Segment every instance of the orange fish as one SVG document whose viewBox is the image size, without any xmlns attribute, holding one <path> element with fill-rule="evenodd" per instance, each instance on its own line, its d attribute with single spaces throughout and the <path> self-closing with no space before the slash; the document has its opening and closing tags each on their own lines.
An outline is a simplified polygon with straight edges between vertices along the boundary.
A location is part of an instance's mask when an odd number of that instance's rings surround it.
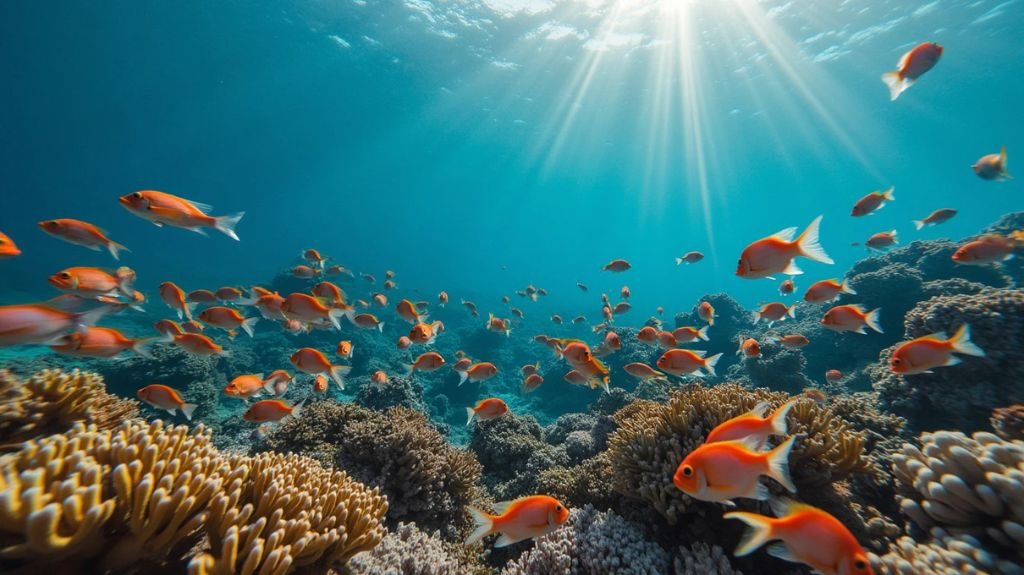
<svg viewBox="0 0 1024 575">
<path fill-rule="evenodd" d="M 452 368 L 456 371 L 461 373 L 467 371 L 473 364 L 472 360 L 467 357 L 461 357 L 454 363 Z"/>
<path fill-rule="evenodd" d="M 564 379 L 568 382 L 573 384 L 580 385 L 586 384 L 588 380 L 587 376 L 576 370 L 572 370 L 564 375 Z"/>
<path fill-rule="evenodd" d="M 388 303 L 388 299 L 386 295 L 382 293 L 374 293 L 371 298 L 374 303 L 379 307 L 386 307 Z"/>
<path fill-rule="evenodd" d="M 87 297 L 125 295 L 129 297 L 134 297 L 135 291 L 132 286 L 135 280 L 135 272 L 129 268 L 125 267 L 118 268 L 113 274 L 97 268 L 89 267 L 72 267 L 52 275 L 48 280 L 50 284 L 59 290 Z"/>
<path fill-rule="evenodd" d="M 286 299 L 277 293 L 273 293 L 259 296 L 254 305 L 263 317 L 268 320 L 279 321 L 287 320 L 284 313 L 283 308 Z"/>
<path fill-rule="evenodd" d="M 238 241 L 239 237 L 235 234 L 235 228 L 244 215 L 244 212 L 218 217 L 209 216 L 205 212 L 212 210 L 211 206 L 191 201 L 166 193 L 150 190 L 142 190 L 120 197 L 120 202 L 129 212 L 152 222 L 159 227 L 168 225 L 196 232 L 206 236 L 205 228 L 213 228 Z"/>
<path fill-rule="evenodd" d="M 373 382 L 379 385 L 385 385 L 388 381 L 388 377 L 386 373 L 381 370 L 377 370 L 372 374 L 371 379 Z"/>
<path fill-rule="evenodd" d="M 628 261 L 621 259 L 612 260 L 601 268 L 602 271 L 610 271 L 614 273 L 620 273 L 628 270 L 632 267 Z"/>
<path fill-rule="evenodd" d="M 638 362 L 634 362 L 625 365 L 623 368 L 627 373 L 642 380 L 665 380 L 666 378 L 665 374 L 654 369 L 644 363 Z"/>
<path fill-rule="evenodd" d="M 702 369 L 712 376 L 716 376 L 714 368 L 722 355 L 721 353 L 705 358 L 706 351 L 702 350 L 671 349 L 665 352 L 657 361 L 658 368 L 665 372 L 680 377 L 691 374 L 699 376 L 703 375 Z"/>
<path fill-rule="evenodd" d="M 326 268 L 325 274 L 329 276 L 341 275 L 345 275 L 351 279 L 354 279 L 354 273 L 351 271 L 340 265 L 333 265 Z"/>
<path fill-rule="evenodd" d="M 339 365 L 332 365 L 325 355 L 321 352 L 313 348 L 306 347 L 298 350 L 293 353 L 290 358 L 290 362 L 299 370 L 311 375 L 322 374 L 329 374 L 333 381 L 343 390 L 345 389 L 343 377 L 347 375 L 351 370 L 351 366 Z"/>
<path fill-rule="evenodd" d="M 803 563 L 822 575 L 874 575 L 869 558 L 857 540 L 843 524 L 826 511 L 784 498 L 772 501 L 771 506 L 778 519 L 747 512 L 729 512 L 722 516 L 727 519 L 737 519 L 747 524 L 750 528 L 744 535 L 734 554 L 738 557 L 748 555 L 770 540 L 781 540 L 768 548 L 769 555 L 791 562 Z"/>
<path fill-rule="evenodd" d="M 540 368 L 540 362 L 533 364 L 527 364 L 522 366 L 520 370 L 521 374 L 525 377 L 539 372 Z"/>
<path fill-rule="evenodd" d="M 378 320 L 378 318 L 372 314 L 366 313 L 362 313 L 354 316 L 350 318 L 353 324 L 360 328 L 367 329 L 377 328 L 382 334 L 383 331 L 384 323 Z"/>
<path fill-rule="evenodd" d="M 65 218 L 41 221 L 37 224 L 42 230 L 52 236 L 76 245 L 82 246 L 97 251 L 106 248 L 115 260 L 119 260 L 119 251 L 130 251 L 124 246 L 109 239 L 104 231 L 90 223 L 74 219 Z"/>
<path fill-rule="evenodd" d="M 314 286 L 311 291 L 312 295 L 322 298 L 332 305 L 344 303 L 346 295 L 337 285 L 327 281 L 322 281 Z"/>
<path fill-rule="evenodd" d="M 264 381 L 264 388 L 275 395 L 283 395 L 286 391 L 293 378 L 286 370 L 274 370 Z"/>
<path fill-rule="evenodd" d="M 916 230 L 920 230 L 926 227 L 937 225 L 945 222 L 951 219 L 958 213 L 957 210 L 949 208 L 943 208 L 934 211 L 928 216 L 921 220 L 913 220 Z"/>
<path fill-rule="evenodd" d="M 389 290 L 397 288 L 397 283 L 392 280 L 387 280 L 382 283 L 384 290 Z"/>
<path fill-rule="evenodd" d="M 818 404 L 822 404 L 826 402 L 828 398 L 825 392 L 819 389 L 811 387 L 802 389 L 802 396 L 812 400 L 813 401 Z"/>
<path fill-rule="evenodd" d="M 780 283 L 779 290 L 780 295 L 787 295 L 791 294 L 795 291 L 796 287 L 792 279 L 787 279 Z"/>
<path fill-rule="evenodd" d="M 830 383 L 835 383 L 841 380 L 845 376 L 842 372 L 836 369 L 830 369 L 826 371 L 825 378 Z"/>
<path fill-rule="evenodd" d="M 421 323 L 414 326 L 409 333 L 408 337 L 411 342 L 423 345 L 429 345 L 433 344 L 437 336 L 437 332 L 435 328 L 441 322 L 434 322 L 433 324 Z"/>
<path fill-rule="evenodd" d="M 409 299 L 402 299 L 396 306 L 396 312 L 401 318 L 411 324 L 416 324 L 423 323 L 428 317 L 419 313 L 415 305 Z"/>
<path fill-rule="evenodd" d="M 773 235 L 752 243 L 743 250 L 738 265 L 736 275 L 746 279 L 771 278 L 773 274 L 780 273 L 791 276 L 803 273 L 793 260 L 797 257 L 803 257 L 826 264 L 834 263 L 819 242 L 819 227 L 822 216 L 817 216 L 799 236 L 794 239 L 797 229 L 793 227 L 782 230 Z"/>
<path fill-rule="evenodd" d="M 294 335 L 311 331 L 312 327 L 298 320 L 291 319 L 293 320 L 285 320 L 281 322 L 282 328 L 287 332 Z"/>
<path fill-rule="evenodd" d="M 287 319 L 295 319 L 305 322 L 317 322 L 324 321 L 328 322 L 336 329 L 340 329 L 339 317 L 353 313 L 350 307 L 328 307 L 321 299 L 302 293 L 293 293 L 287 296 L 281 306 L 281 311 Z"/>
<path fill-rule="evenodd" d="M 254 337 L 254 324 L 260 320 L 258 316 L 247 318 L 242 315 L 235 309 L 217 306 L 204 309 L 196 318 L 209 325 L 232 332 L 237 328 L 242 328 L 250 337 Z"/>
<path fill-rule="evenodd" d="M 742 357 L 753 358 L 757 358 L 761 357 L 761 352 L 759 342 L 753 338 L 745 338 L 741 334 L 739 337 L 739 347 L 736 354 Z"/>
<path fill-rule="evenodd" d="M 206 336 L 198 333 L 186 333 L 173 337 L 174 343 L 186 351 L 195 355 L 213 355 L 223 357 L 227 357 L 231 354 Z"/>
<path fill-rule="evenodd" d="M 808 288 L 804 295 L 804 300 L 810 303 L 818 304 L 823 303 L 830 303 L 836 300 L 842 294 L 856 295 L 856 291 L 849 287 L 847 280 L 845 280 L 840 284 L 834 279 L 818 281 Z"/>
<path fill-rule="evenodd" d="M 510 320 L 496 317 L 490 313 L 485 327 L 488 330 L 503 333 L 508 337 L 510 334 Z"/>
<path fill-rule="evenodd" d="M 192 302 L 201 303 L 212 303 L 217 301 L 217 297 L 215 293 L 209 290 L 201 289 L 189 292 L 187 299 Z"/>
<path fill-rule="evenodd" d="M 466 371 L 460 371 L 460 380 L 459 385 L 462 385 L 467 379 L 476 382 L 482 382 L 487 380 L 494 376 L 498 373 L 498 369 L 493 363 L 487 362 L 480 362 L 470 366 Z"/>
<path fill-rule="evenodd" d="M 320 267 L 323 267 L 324 262 L 329 258 L 322 255 L 318 250 L 313 248 L 310 248 L 305 250 L 301 253 L 301 257 L 307 261 L 316 264 Z"/>
<path fill-rule="evenodd" d="M 417 357 L 413 364 L 409 367 L 407 375 L 410 375 L 416 371 L 430 372 L 439 369 L 445 362 L 442 356 L 435 352 L 426 352 Z M 463 382 L 465 377 L 461 372 Z"/>
<path fill-rule="evenodd" d="M 686 326 L 677 328 L 671 332 L 677 343 L 688 343 L 698 339 L 705 341 L 709 341 L 708 332 L 709 326 L 704 326 L 699 329 L 693 327 Z"/>
<path fill-rule="evenodd" d="M 617 333 L 609 330 L 605 336 L 604 342 L 604 346 L 608 349 L 614 351 L 621 349 L 621 340 Z"/>
<path fill-rule="evenodd" d="M 506 403 L 499 398 L 488 398 L 480 401 L 475 407 L 467 407 L 466 409 L 468 418 L 467 425 L 471 424 L 474 418 L 483 421 L 493 419 L 502 415 L 509 411 Z"/>
<path fill-rule="evenodd" d="M 173 282 L 167 281 L 160 284 L 159 289 L 160 296 L 166 305 L 177 312 L 179 320 L 183 318 L 190 320 L 192 319 L 192 309 L 195 304 L 188 304 L 185 299 L 185 292 Z"/>
<path fill-rule="evenodd" d="M 960 354 L 978 357 L 986 357 L 985 352 L 970 340 L 970 330 L 968 324 L 964 324 L 949 338 L 945 332 L 941 332 L 918 338 L 902 344 L 894 351 L 890 360 L 890 368 L 892 372 L 906 375 L 922 373 L 931 373 L 934 368 L 959 364 L 962 360 L 952 354 Z"/>
<path fill-rule="evenodd" d="M 631 305 L 627 302 L 618 302 L 612 310 L 612 314 L 618 315 L 626 313 L 631 310 Z"/>
<path fill-rule="evenodd" d="M 226 395 L 243 399 L 248 399 L 260 396 L 262 392 L 266 391 L 270 394 L 271 390 L 265 389 L 266 385 L 263 374 L 249 374 L 238 376 L 231 380 L 223 391 Z"/>
<path fill-rule="evenodd" d="M 403 350 L 409 348 L 413 343 L 411 339 L 407 336 L 403 335 L 398 338 L 396 346 L 398 350 Z"/>
<path fill-rule="evenodd" d="M 897 230 L 893 229 L 893 230 L 875 233 L 866 240 L 864 244 L 867 247 L 872 250 L 881 251 L 898 244 L 898 237 Z"/>
<path fill-rule="evenodd" d="M 627 300 L 630 298 L 631 294 L 630 288 L 627 286 L 623 286 L 620 291 L 620 297 L 625 300 Z"/>
<path fill-rule="evenodd" d="M 73 313 L 42 304 L 0 306 L 0 347 L 28 344 L 47 344 L 57 342 L 63 335 L 75 330 L 84 330 L 97 321 L 109 311 L 103 306 L 83 313 Z"/>
<path fill-rule="evenodd" d="M 791 349 L 798 349 L 804 347 L 810 343 L 808 338 L 800 334 L 789 334 L 779 337 L 770 337 L 769 342 L 777 343 L 785 347 Z"/>
<path fill-rule="evenodd" d="M 852 216 L 857 217 L 869 215 L 884 207 L 887 202 L 895 200 L 894 195 L 894 187 L 891 187 L 884 191 L 874 191 L 864 196 L 856 202 L 851 211 Z"/>
<path fill-rule="evenodd" d="M 797 490 L 790 477 L 788 459 L 796 437 L 791 436 L 769 452 L 757 452 L 758 441 L 749 437 L 737 440 L 706 443 L 698 447 L 686 456 L 675 472 L 673 482 L 681 491 L 699 500 L 711 502 L 725 502 L 737 498 L 746 498 L 758 500 L 768 500 L 771 496 L 769 489 L 758 481 L 761 475 L 767 475 L 781 484 L 792 493 Z"/>
<path fill-rule="evenodd" d="M 221 287 L 214 292 L 215 299 L 222 302 L 236 302 L 240 301 L 243 295 L 242 291 L 234 287 Z"/>
<path fill-rule="evenodd" d="M 645 326 L 638 331 L 636 336 L 638 340 L 644 343 L 653 345 L 659 343 L 659 331 L 651 326 Z"/>
<path fill-rule="evenodd" d="M 1007 159 L 1006 149 L 1004 145 L 999 154 L 988 154 L 979 159 L 972 167 L 976 174 L 982 179 L 989 180 L 1003 181 L 1012 179 L 1012 176 L 1008 173 L 1006 165 Z"/>
<path fill-rule="evenodd" d="M 1012 259 L 1020 241 L 1012 237 L 1008 237 L 995 234 L 986 234 L 975 240 L 960 246 L 952 256 L 953 261 L 962 265 L 983 265 Z"/>
<path fill-rule="evenodd" d="M 678 346 L 678 340 L 674 336 L 673 332 L 666 331 L 658 332 L 658 341 L 661 347 L 666 350 L 672 349 Z"/>
<path fill-rule="evenodd" d="M 915 83 L 919 77 L 933 68 L 940 58 L 943 52 L 943 46 L 933 42 L 924 42 L 916 46 L 902 56 L 897 66 L 897 70 L 882 74 L 881 79 L 888 88 L 891 101 L 895 101 L 902 93 Z"/>
<path fill-rule="evenodd" d="M 753 312 L 754 322 L 756 324 L 763 319 L 767 321 L 769 328 L 775 321 L 784 321 L 786 317 L 795 318 L 795 312 L 796 302 L 787 307 L 784 303 L 776 302 L 765 304 L 760 310 Z"/>
<path fill-rule="evenodd" d="M 315 393 L 325 393 L 329 386 L 329 379 L 322 374 L 315 374 L 313 381 L 313 388 Z"/>
<path fill-rule="evenodd" d="M 540 537 L 555 530 L 566 522 L 570 515 L 569 510 L 557 500 L 549 496 L 541 495 L 533 495 L 506 502 L 497 503 L 494 507 L 497 515 L 491 515 L 473 507 L 467 507 L 477 527 L 466 540 L 465 544 L 470 545 L 493 533 L 501 533 L 494 545 L 497 549 L 523 540 Z"/>
<path fill-rule="evenodd" d="M 866 313 L 861 305 L 840 305 L 832 308 L 827 311 L 821 321 L 822 325 L 828 329 L 839 332 L 852 332 L 860 334 L 866 334 L 865 326 L 869 327 L 879 333 L 883 333 L 879 320 L 880 307 Z"/>
<path fill-rule="evenodd" d="M 344 340 L 339 342 L 337 346 L 336 353 L 339 357 L 347 359 L 351 358 L 354 348 L 352 341 Z"/>
<path fill-rule="evenodd" d="M 203 325 L 199 322 L 195 320 L 191 320 L 181 324 L 182 329 L 184 333 L 201 334 L 204 330 Z"/>
<path fill-rule="evenodd" d="M 675 258 L 676 265 L 681 265 L 682 263 L 691 264 L 696 263 L 700 261 L 704 258 L 704 254 L 698 251 L 690 251 L 680 257 Z"/>
<path fill-rule="evenodd" d="M 56 343 L 50 346 L 53 351 L 69 356 L 102 358 L 125 357 L 121 354 L 127 351 L 131 351 L 143 357 L 152 357 L 148 347 L 160 340 L 156 338 L 133 339 L 127 337 L 117 330 L 112 328 L 98 327 L 87 327 L 82 331 L 78 331 L 65 335 Z"/>
<path fill-rule="evenodd" d="M 512 315 L 520 319 L 524 319 L 524 314 L 521 309 L 513 307 L 511 307 L 509 311 L 513 314 Z"/>
<path fill-rule="evenodd" d="M 154 329 L 158 332 L 164 335 L 179 335 L 185 333 L 182 327 L 175 321 L 167 319 L 157 321 L 154 325 Z"/>
<path fill-rule="evenodd" d="M 190 422 L 193 413 L 198 406 L 197 404 L 187 403 L 183 400 L 177 391 L 167 386 L 159 384 L 152 384 L 142 388 L 137 391 L 137 397 L 142 401 L 155 408 L 165 410 L 173 415 L 179 410 Z"/>
<path fill-rule="evenodd" d="M 536 373 L 532 373 L 527 375 L 523 382 L 522 386 L 525 393 L 528 393 L 533 391 L 537 388 L 543 383 L 544 379 L 540 374 Z"/>
<path fill-rule="evenodd" d="M 701 301 L 697 308 L 697 313 L 698 317 L 706 322 L 710 326 L 714 326 L 714 319 L 716 316 L 714 308 L 708 301 Z"/>
<path fill-rule="evenodd" d="M 21 251 L 10 237 L 0 231 L 0 259 L 4 259 L 18 256 L 22 253 Z"/>
<path fill-rule="evenodd" d="M 303 402 L 293 406 L 290 406 L 286 403 L 280 400 L 268 400 L 255 401 L 249 408 L 243 416 L 243 419 L 250 422 L 259 423 L 274 421 L 279 421 L 288 417 L 296 418 L 300 416 L 302 410 Z"/>
<path fill-rule="evenodd" d="M 448 294 L 444 291 L 440 291 L 438 295 L 438 302 L 441 307 L 445 307 L 448 302 L 449 298 Z"/>
<path fill-rule="evenodd" d="M 788 401 L 775 410 L 771 415 L 765 417 L 770 405 L 766 402 L 759 402 L 751 411 L 723 422 L 714 428 L 705 439 L 706 444 L 718 442 L 738 440 L 746 438 L 756 446 L 755 450 L 760 450 L 772 435 L 783 436 L 788 434 L 787 415 L 800 399 L 796 398 Z"/>
</svg>

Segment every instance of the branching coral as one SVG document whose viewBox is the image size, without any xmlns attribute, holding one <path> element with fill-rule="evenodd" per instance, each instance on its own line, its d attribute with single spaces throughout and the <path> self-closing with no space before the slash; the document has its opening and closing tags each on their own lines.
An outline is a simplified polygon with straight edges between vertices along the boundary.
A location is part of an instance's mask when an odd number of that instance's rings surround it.
<svg viewBox="0 0 1024 575">
<path fill-rule="evenodd" d="M 721 422 L 750 410 L 760 401 L 767 401 L 774 409 L 789 397 L 785 394 L 761 389 L 749 390 L 734 384 L 726 384 L 708 388 L 694 386 L 672 394 L 666 405 L 639 400 L 614 415 L 619 428 L 610 438 L 608 452 L 613 472 L 611 480 L 614 488 L 622 494 L 647 501 L 673 525 L 689 510 L 692 500 L 672 484 L 673 473 L 686 455 L 702 443 L 707 433 Z M 863 453 L 863 436 L 830 411 L 809 401 L 800 403 L 791 410 L 788 419 L 790 433 L 801 437 L 790 458 L 792 475 L 800 488 L 813 487 L 840 480 L 851 474 L 866 471 L 869 465 Z"/>
<path fill-rule="evenodd" d="M 267 572 L 283 573 L 300 564 L 323 571 L 376 544 L 384 534 L 380 521 L 387 509 L 386 499 L 341 474 L 324 471 L 309 460 L 291 456 L 225 457 L 211 445 L 208 430 L 189 431 L 185 426 L 167 427 L 159 422 L 125 422 L 112 431 L 77 424 L 68 432 L 25 442 L 20 450 L 0 458 L 0 566 L 50 565 L 55 569 L 74 567 L 87 572 L 106 572 L 132 567 L 170 565 L 182 560 L 191 550 L 210 547 L 216 557 L 197 557 L 193 567 L 214 573 L 246 572 L 249 567 L 267 567 Z"/>
<path fill-rule="evenodd" d="M 470 550 L 458 543 L 452 543 L 441 539 L 438 532 L 428 534 L 421 531 L 412 523 L 399 523 L 395 530 L 387 535 L 376 548 L 369 552 L 357 555 L 348 563 L 348 572 L 352 575 L 466 575 L 477 572 L 485 572 L 485 568 L 470 554 Z"/>
<path fill-rule="evenodd" d="M 894 468 L 902 511 L 917 525 L 926 530 L 939 526 L 954 535 L 969 535 L 1013 551 L 1019 560 L 1024 558 L 1024 442 L 1003 440 L 993 434 L 981 432 L 969 437 L 959 432 L 942 431 L 922 434 L 920 448 L 907 444 L 900 454 L 894 455 Z"/>
<path fill-rule="evenodd" d="M 95 374 L 76 370 L 69 372 L 46 369 L 21 382 L 10 371 L 0 370 L 0 446 L 16 446 L 23 440 L 68 430 L 76 421 L 91 424 L 102 430 L 114 428 L 122 421 L 137 417 L 139 405 L 136 401 L 117 397 L 108 393 L 101 377 Z"/>
<path fill-rule="evenodd" d="M 472 453 L 452 447 L 423 414 L 403 407 L 392 408 L 385 412 L 374 411 L 356 405 L 320 402 L 308 407 L 302 417 L 286 422 L 270 434 L 265 444 L 272 450 L 298 452 L 345 470 L 358 480 L 381 489 L 388 498 L 390 509 L 388 517 L 391 522 L 414 521 L 421 527 L 442 530 L 451 535 L 453 517 L 464 518 L 463 509 L 473 496 L 474 485 L 480 476 L 480 467 Z"/>
<path fill-rule="evenodd" d="M 673 563 L 674 575 L 743 575 L 740 570 L 733 568 L 728 555 L 722 548 L 716 545 L 710 547 L 704 543 L 696 543 L 688 547 L 680 547 L 677 551 Z"/>
<path fill-rule="evenodd" d="M 972 537 L 964 535 L 955 538 L 938 527 L 931 530 L 931 540 L 926 543 L 920 543 L 909 537 L 902 537 L 895 541 L 886 554 L 881 556 L 870 556 L 875 575 L 986 575 L 998 573 L 1005 575 L 1019 575 L 1024 572 L 1024 567 L 1010 562 L 998 560 L 983 550 L 980 542 Z"/>
<path fill-rule="evenodd" d="M 556 466 L 542 471 L 537 480 L 537 491 L 554 497 L 571 508 L 589 503 L 601 509 L 608 509 L 621 499 L 612 489 L 608 478 L 612 472 L 605 452 L 574 466 Z"/>
</svg>

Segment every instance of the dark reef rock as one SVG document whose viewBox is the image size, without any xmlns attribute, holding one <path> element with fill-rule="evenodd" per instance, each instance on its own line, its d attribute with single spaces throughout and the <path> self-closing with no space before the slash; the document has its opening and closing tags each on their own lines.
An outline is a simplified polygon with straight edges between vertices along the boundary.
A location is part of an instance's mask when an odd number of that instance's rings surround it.
<svg viewBox="0 0 1024 575">
<path fill-rule="evenodd" d="M 568 457 L 564 451 L 544 441 L 542 428 L 532 416 L 521 416 L 508 413 L 495 419 L 477 422 L 471 436 L 469 447 L 483 466 L 483 481 L 497 500 L 502 501 L 536 493 L 538 475 L 543 471 L 557 465 L 567 465 Z"/>
</svg>

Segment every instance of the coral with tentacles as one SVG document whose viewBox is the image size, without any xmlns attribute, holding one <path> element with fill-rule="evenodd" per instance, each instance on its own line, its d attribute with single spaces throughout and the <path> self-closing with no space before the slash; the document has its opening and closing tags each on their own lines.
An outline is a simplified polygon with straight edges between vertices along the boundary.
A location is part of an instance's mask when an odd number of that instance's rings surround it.
<svg viewBox="0 0 1024 575">
<path fill-rule="evenodd" d="M 876 575 L 986 575 L 998 573 L 1009 575 L 1019 575 L 1024 572 L 1024 567 L 1011 562 L 998 560 L 984 550 L 980 542 L 975 538 L 964 535 L 955 537 L 939 528 L 933 528 L 930 533 L 931 540 L 922 544 L 909 537 L 902 537 L 895 541 L 887 553 L 881 556 L 871 555 L 872 567 Z"/>
</svg>

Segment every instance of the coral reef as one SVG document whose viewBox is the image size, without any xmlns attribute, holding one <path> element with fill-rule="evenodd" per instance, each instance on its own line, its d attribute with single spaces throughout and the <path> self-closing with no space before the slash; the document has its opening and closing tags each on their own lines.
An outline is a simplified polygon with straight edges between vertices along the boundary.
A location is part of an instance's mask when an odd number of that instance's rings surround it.
<svg viewBox="0 0 1024 575">
<path fill-rule="evenodd" d="M 754 387 L 763 387 L 776 391 L 782 391 L 792 394 L 797 394 L 807 387 L 812 387 L 816 384 L 805 373 L 807 361 L 803 351 L 799 349 L 789 349 L 779 344 L 767 342 L 763 337 L 760 347 L 762 356 L 755 358 L 742 358 L 739 363 L 730 367 L 727 372 L 727 377 L 731 380 L 745 379 Z"/>
<path fill-rule="evenodd" d="M 951 333 L 963 323 L 970 324 L 972 341 L 986 352 L 986 358 L 965 358 L 965 365 L 939 368 L 933 372 L 906 376 L 890 372 L 887 365 L 893 348 L 882 351 L 879 363 L 871 367 L 869 371 L 884 408 L 907 419 L 911 428 L 919 431 L 950 427 L 968 432 L 987 428 L 992 408 L 1024 402 L 1024 356 L 1019 351 L 1024 348 L 1024 290 L 989 290 L 972 295 L 939 296 L 920 303 L 906 315 L 905 336 L 910 339 L 941 331 Z"/>
<path fill-rule="evenodd" d="M 474 498 L 475 485 L 480 475 L 480 465 L 470 452 L 451 446 L 423 414 L 399 406 L 380 413 L 354 404 L 319 402 L 307 407 L 302 417 L 287 421 L 269 434 L 263 448 L 281 452 L 295 452 L 310 456 L 323 464 L 343 469 L 356 479 L 373 487 L 379 487 L 389 502 L 388 520 L 391 525 L 401 521 L 413 521 L 423 529 L 440 529 L 449 537 L 458 526 L 452 518 L 465 523 L 464 506 Z"/>
<path fill-rule="evenodd" d="M 573 466 L 556 466 L 543 470 L 537 479 L 537 492 L 550 495 L 558 499 L 570 508 L 591 504 L 600 509 L 607 510 L 619 503 L 622 498 L 612 490 L 612 486 L 609 480 L 612 471 L 605 452 Z"/>
<path fill-rule="evenodd" d="M 669 565 L 669 555 L 655 543 L 648 541 L 641 526 L 627 521 L 611 512 L 600 512 L 589 506 L 572 510 L 570 520 L 559 529 L 536 540 L 534 547 L 502 570 L 502 575 L 548 575 L 559 573 L 578 575 L 659 575 L 668 571 Z"/>
<path fill-rule="evenodd" d="M 935 528 L 931 530 L 931 541 L 921 544 L 910 537 L 902 537 L 895 541 L 886 554 L 881 556 L 871 555 L 871 564 L 876 575 L 993 575 L 1021 575 L 1024 571 L 1024 567 L 1013 563 L 998 560 L 983 550 L 979 541 L 969 536 L 954 537 L 939 528 Z"/>
<path fill-rule="evenodd" d="M 696 315 L 696 306 L 705 300 L 712 305 L 716 313 L 715 322 L 708 330 L 709 341 L 693 345 L 700 349 L 706 349 L 709 356 L 719 353 L 723 354 L 716 369 L 719 373 L 725 373 L 730 366 L 738 362 L 736 351 L 738 334 L 754 332 L 754 326 L 752 314 L 730 296 L 724 293 L 705 295 L 696 303 L 692 311 L 677 314 L 674 319 L 675 325 L 666 329 L 688 326 L 700 327 L 706 323 Z"/>
<path fill-rule="evenodd" d="M 906 444 L 901 453 L 895 455 L 893 467 L 902 511 L 915 524 L 926 531 L 938 526 L 954 535 L 969 535 L 1006 555 L 1014 555 L 1017 562 L 1024 558 L 1024 442 L 1004 440 L 990 433 L 979 432 L 970 437 L 960 432 L 941 431 L 921 435 L 921 448 Z"/>
<path fill-rule="evenodd" d="M 431 534 L 425 533 L 410 523 L 400 523 L 373 550 L 353 557 L 348 564 L 348 575 L 468 575 L 474 573 L 487 573 L 484 567 L 460 543 L 452 543 L 441 539 L 438 532 Z"/>
<path fill-rule="evenodd" d="M 138 417 L 139 405 L 135 400 L 121 398 L 107 393 L 103 380 L 99 375 L 78 371 L 44 370 L 22 381 L 6 370 L 0 370 L 0 450 L 18 445 L 22 441 L 37 437 L 66 431 L 76 422 L 94 425 L 97 429 L 104 430 L 114 428 L 123 421 Z"/>
<path fill-rule="evenodd" d="M 1003 408 L 997 408 L 993 411 L 990 422 L 995 433 L 1002 438 L 1008 440 L 1017 440 L 1024 441 L 1024 404 L 1015 404 L 1011 406 Z"/>
<path fill-rule="evenodd" d="M 26 441 L 19 451 L 0 458 L 0 491 L 6 494 L 0 510 L 0 567 L 15 569 L 28 565 L 92 572 L 178 565 L 194 552 L 204 553 L 194 558 L 195 568 L 211 573 L 266 571 L 282 574 L 300 565 L 321 572 L 332 566 L 340 567 L 352 554 L 373 548 L 383 535 L 382 519 L 388 504 L 379 493 L 349 479 L 344 473 L 325 471 L 310 460 L 295 456 L 225 457 L 212 446 L 208 430 L 133 421 L 107 431 L 77 423 L 69 432 Z"/>
<path fill-rule="evenodd" d="M 742 575 L 742 571 L 734 568 L 730 562 L 729 555 L 720 547 L 716 545 L 710 547 L 705 543 L 698 542 L 688 547 L 679 547 L 673 560 L 674 575 Z"/>
<path fill-rule="evenodd" d="M 399 406 L 426 413 L 428 410 L 423 398 L 423 385 L 416 378 L 389 376 L 384 384 L 378 384 L 368 381 L 359 388 L 354 402 L 364 407 L 380 411 Z"/>
<path fill-rule="evenodd" d="M 477 422 L 471 436 L 469 448 L 476 456 L 483 468 L 483 481 L 497 500 L 509 500 L 536 492 L 538 476 L 543 471 L 559 465 L 564 466 L 570 462 L 564 451 L 543 441 L 543 430 L 532 416 L 521 416 L 509 413 L 498 418 L 486 421 Z"/>
</svg>

